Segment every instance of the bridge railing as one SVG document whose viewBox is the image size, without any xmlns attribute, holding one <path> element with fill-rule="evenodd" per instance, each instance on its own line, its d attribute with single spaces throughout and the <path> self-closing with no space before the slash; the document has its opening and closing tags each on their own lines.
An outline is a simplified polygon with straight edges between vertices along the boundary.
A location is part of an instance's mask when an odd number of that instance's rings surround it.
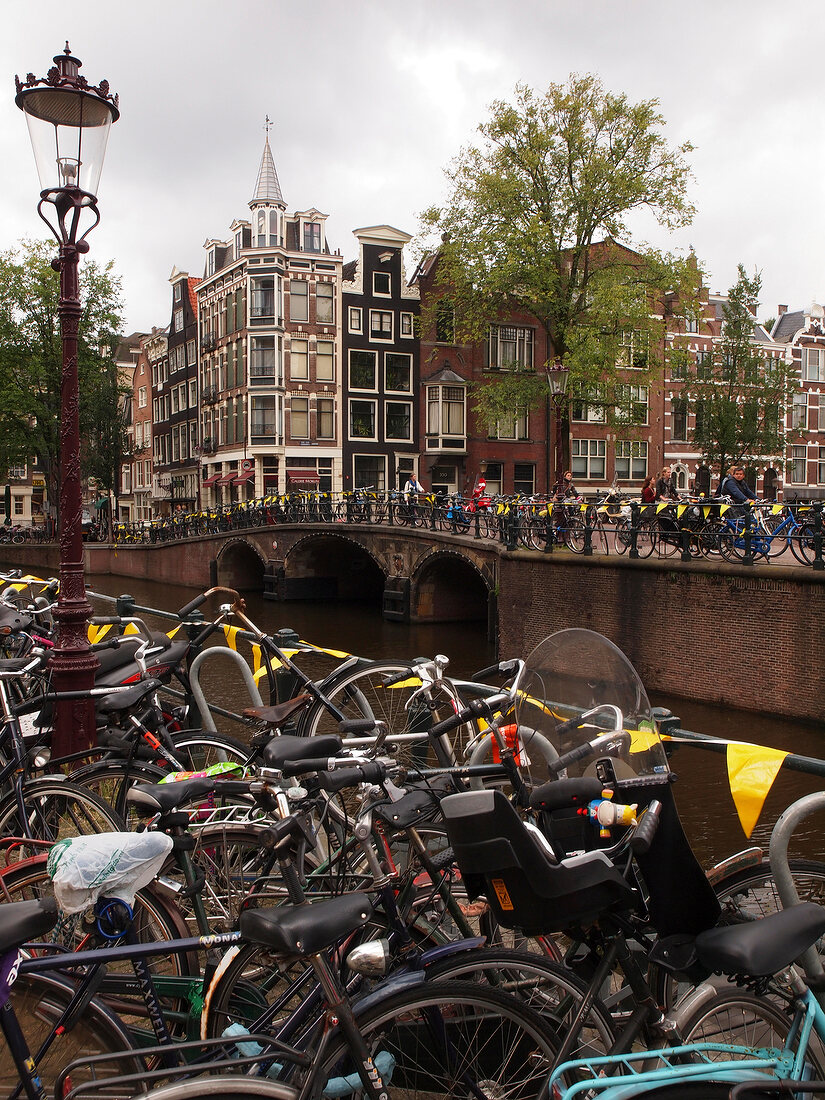
<svg viewBox="0 0 825 1100">
<path fill-rule="evenodd" d="M 116 524 L 113 537 L 118 544 L 157 544 L 247 529 L 291 524 L 426 529 L 477 540 L 496 540 L 509 550 L 525 549 L 547 554 L 559 550 L 585 555 L 623 553 L 631 558 L 676 557 L 686 561 L 704 557 L 749 566 L 773 561 L 823 570 L 823 501 L 796 506 L 759 501 L 742 507 L 723 499 L 698 498 L 649 503 L 614 496 L 602 501 L 567 500 L 562 502 L 516 497 L 469 499 L 458 496 L 387 494 L 358 490 L 342 494 L 303 492 L 261 498 L 150 521 Z"/>
</svg>

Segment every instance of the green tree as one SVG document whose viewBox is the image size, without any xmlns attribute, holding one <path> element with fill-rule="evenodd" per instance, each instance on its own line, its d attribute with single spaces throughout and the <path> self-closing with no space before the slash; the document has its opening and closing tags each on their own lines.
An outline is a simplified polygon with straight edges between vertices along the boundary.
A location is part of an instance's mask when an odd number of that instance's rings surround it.
<svg viewBox="0 0 825 1100">
<path fill-rule="evenodd" d="M 796 434 L 785 427 L 798 383 L 797 371 L 780 356 L 771 356 L 758 341 L 756 313 L 761 285 L 761 274 L 748 276 L 740 263 L 736 283 L 730 289 L 723 310 L 722 335 L 710 355 L 705 356 L 700 365 L 693 366 L 690 355 L 683 349 L 675 349 L 672 358 L 679 363 L 686 380 L 682 393 L 697 416 L 691 438 L 707 465 L 724 473 L 729 465 L 768 459 L 781 468 L 787 442 Z"/>
<path fill-rule="evenodd" d="M 106 518 L 111 530 L 111 522 L 118 513 L 117 499 L 121 489 L 121 472 L 123 464 L 143 451 L 132 447 L 128 431 L 132 415 L 131 401 L 132 389 L 131 381 L 122 376 L 115 358 L 101 361 L 99 369 L 91 379 L 84 403 L 83 413 L 84 471 L 96 479 L 99 497 L 114 498 L 114 504 Z"/>
<path fill-rule="evenodd" d="M 446 173 L 450 186 L 447 201 L 424 212 L 423 248 L 436 232 L 439 236 L 436 296 L 449 297 L 455 315 L 456 337 L 462 343 L 484 338 L 489 324 L 514 311 L 528 314 L 546 334 L 550 356 L 560 356 L 569 370 L 572 387 L 605 395 L 605 407 L 612 409 L 622 398 L 615 391 L 628 344 L 635 344 L 641 384 L 662 368 L 664 325 L 661 304 L 666 294 L 677 295 L 684 304 L 694 299 L 701 281 L 694 261 L 680 260 L 650 248 L 631 250 L 616 242 L 629 239 L 628 218 L 634 212 L 646 208 L 662 226 L 675 227 L 689 223 L 694 211 L 686 196 L 688 143 L 671 149 L 661 132 L 664 121 L 654 100 L 631 103 L 626 96 L 607 92 L 596 77 L 571 75 L 566 85 L 552 84 L 544 94 L 517 85 L 514 103 L 493 102 L 488 120 L 479 126 L 481 141 L 462 150 Z M 476 390 L 476 408 L 482 418 L 491 422 L 519 407 L 532 407 L 547 395 L 544 371 L 523 370 L 513 363 L 513 370 Z M 423 325 L 436 323 L 425 308 Z"/>
<path fill-rule="evenodd" d="M 38 457 L 46 480 L 49 501 L 56 507 L 59 499 L 60 429 L 60 387 L 62 367 L 62 345 L 58 312 L 60 291 L 58 274 L 50 265 L 57 251 L 54 242 L 21 241 L 15 248 L 0 252 L 0 454 L 0 467 Z M 104 267 L 86 259 L 80 266 L 80 292 L 82 307 L 78 343 L 78 363 L 81 424 L 86 430 L 92 421 L 119 417 L 118 407 L 97 401 L 100 376 L 105 373 L 117 343 L 116 333 L 121 329 L 121 285 L 111 262 Z M 84 446 L 84 472 L 87 455 Z"/>
</svg>

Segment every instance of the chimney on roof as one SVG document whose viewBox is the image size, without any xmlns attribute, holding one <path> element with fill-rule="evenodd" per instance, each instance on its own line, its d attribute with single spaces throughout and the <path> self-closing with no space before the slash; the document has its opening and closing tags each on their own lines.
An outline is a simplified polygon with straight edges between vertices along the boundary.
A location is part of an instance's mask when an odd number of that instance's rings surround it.
<svg viewBox="0 0 825 1100">
<path fill-rule="evenodd" d="M 778 304 L 778 317 L 782 317 L 788 310 L 787 304 Z"/>
</svg>

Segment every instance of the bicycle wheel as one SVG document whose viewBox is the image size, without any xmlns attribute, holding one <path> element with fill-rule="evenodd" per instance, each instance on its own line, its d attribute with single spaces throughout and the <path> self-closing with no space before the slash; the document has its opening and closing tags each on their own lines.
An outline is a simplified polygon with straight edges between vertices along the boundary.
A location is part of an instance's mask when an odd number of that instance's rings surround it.
<svg viewBox="0 0 825 1100">
<path fill-rule="evenodd" d="M 525 1100 L 542 1092 L 559 1045 L 551 1031 L 517 999 L 468 982 L 449 983 L 434 982 L 395 994 L 356 1018 L 373 1061 L 388 1068 L 383 1070 L 388 1096 L 412 1100 L 416 1097 L 456 1096 L 513 1097 Z M 318 1070 L 321 1083 L 358 1073 L 346 1040 L 340 1035 L 333 1037 Z"/>
<path fill-rule="evenodd" d="M 240 740 L 229 736 L 207 730 L 184 730 L 171 734 L 176 756 L 182 761 L 184 771 L 200 771 L 218 762 L 230 762 L 245 764 L 250 755 L 250 747 Z"/>
<path fill-rule="evenodd" d="M 683 1017 L 675 1015 L 676 1026 L 685 1042 L 729 1044 L 751 1048 L 769 1048 L 784 1049 L 791 1038 L 791 1049 L 795 1050 L 797 1044 L 789 1035 L 793 1022 L 793 1014 L 766 997 L 755 995 L 732 985 L 720 989 L 716 996 Z M 825 1070 L 825 1052 L 819 1039 L 812 1033 L 806 1056 L 806 1064 L 814 1078 L 821 1079 Z M 746 1055 L 734 1055 L 727 1051 L 707 1051 L 705 1057 L 714 1062 L 734 1061 Z"/>
<path fill-rule="evenodd" d="M 92 792 L 104 801 L 125 823 L 128 831 L 132 831 L 141 820 L 125 801 L 126 792 L 134 785 L 144 783 L 154 784 L 160 782 L 168 772 L 149 764 L 132 764 L 111 760 L 102 760 L 96 763 L 85 766 L 71 773 L 70 781 Z"/>
<path fill-rule="evenodd" d="M 623 554 L 630 548 L 631 542 L 630 528 L 629 523 L 625 520 L 617 523 L 614 529 L 614 548 L 616 553 Z"/>
<path fill-rule="evenodd" d="M 220 1100 L 244 1100 L 248 1097 L 272 1098 L 272 1100 L 297 1100 L 298 1093 L 296 1089 L 283 1083 L 260 1077 L 254 1078 L 221 1072 L 217 1077 L 199 1077 L 193 1080 L 168 1085 L 151 1091 L 150 1095 L 157 1100 L 200 1100 L 207 1097 L 220 1097 Z"/>
<path fill-rule="evenodd" d="M 79 1019 L 53 1042 L 35 1065 L 47 1096 L 54 1095 L 56 1080 L 69 1062 L 79 1061 L 71 1073 L 70 1084 L 61 1094 L 86 1082 L 96 1081 L 94 1096 L 117 1098 L 140 1094 L 142 1084 L 125 1091 L 121 1085 L 106 1087 L 104 1079 L 120 1074 L 145 1072 L 145 1064 L 138 1055 L 123 1062 L 106 1062 L 90 1065 L 84 1061 L 90 1057 L 132 1049 L 132 1044 L 127 1031 L 116 1017 L 96 998 L 85 1007 Z M 11 989 L 10 1000 L 33 1057 L 53 1033 L 74 994 L 74 985 L 58 976 L 21 974 Z M 19 1075 L 6 1043 L 0 1046 L 0 1089 L 4 1095 L 10 1095 L 19 1084 Z"/>
<path fill-rule="evenodd" d="M 451 957 L 428 969 L 429 980 L 454 981 L 458 979 L 470 980 L 516 996 L 547 1021 L 555 1034 L 566 1037 L 587 990 L 586 984 L 580 981 L 569 969 L 542 956 L 524 951 L 493 948 L 465 952 Z M 616 1030 L 608 1010 L 597 999 L 579 1026 L 579 1035 L 569 1054 L 569 1059 L 606 1054 L 616 1037 Z"/>
<path fill-rule="evenodd" d="M 53 841 L 85 834 L 124 830 L 124 820 L 105 802 L 95 794 L 70 782 L 49 777 L 27 780 L 23 785 L 24 814 L 21 816 L 14 793 L 7 794 L 0 804 L 0 836 L 31 836 L 37 839 Z"/>
<path fill-rule="evenodd" d="M 454 712 L 448 701 L 433 710 L 422 700 L 416 701 L 406 710 L 406 705 L 421 685 L 407 663 L 388 660 L 376 662 L 343 674 L 324 689 L 326 696 L 347 718 L 375 718 L 385 722 L 389 731 L 388 741 L 399 744 L 399 761 L 418 764 L 437 763 L 427 737 L 427 729 Z M 316 703 L 307 711 L 299 728 L 299 733 L 306 736 L 339 732 L 338 723 L 321 703 Z M 459 728 L 456 734 L 462 742 L 477 733 L 475 724 Z"/>
<path fill-rule="evenodd" d="M 803 563 L 808 565 L 812 564 L 816 556 L 816 532 L 814 526 L 807 524 L 798 531 L 796 539 L 796 545 L 798 552 L 797 556 Z"/>
<path fill-rule="evenodd" d="M 583 553 L 585 545 L 585 525 L 580 519 L 572 519 L 564 532 L 564 541 L 566 546 L 575 553 Z"/>
</svg>

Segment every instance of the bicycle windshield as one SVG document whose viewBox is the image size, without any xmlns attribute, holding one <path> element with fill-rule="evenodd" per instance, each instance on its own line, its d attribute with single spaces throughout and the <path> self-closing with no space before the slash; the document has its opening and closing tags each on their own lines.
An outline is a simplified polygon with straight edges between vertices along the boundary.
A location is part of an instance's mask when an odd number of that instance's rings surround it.
<svg viewBox="0 0 825 1100">
<path fill-rule="evenodd" d="M 635 669 L 625 655 L 603 635 L 584 629 L 568 629 L 550 636 L 537 646 L 527 659 L 516 705 L 516 717 L 520 727 L 539 731 L 561 756 L 601 736 L 605 740 L 590 754 L 570 765 L 567 775 L 595 775 L 596 761 L 602 753 L 611 757 L 617 778 L 660 776 L 664 779 L 669 770 L 646 691 Z M 616 730 L 624 731 L 625 735 L 610 739 L 607 735 Z"/>
</svg>

